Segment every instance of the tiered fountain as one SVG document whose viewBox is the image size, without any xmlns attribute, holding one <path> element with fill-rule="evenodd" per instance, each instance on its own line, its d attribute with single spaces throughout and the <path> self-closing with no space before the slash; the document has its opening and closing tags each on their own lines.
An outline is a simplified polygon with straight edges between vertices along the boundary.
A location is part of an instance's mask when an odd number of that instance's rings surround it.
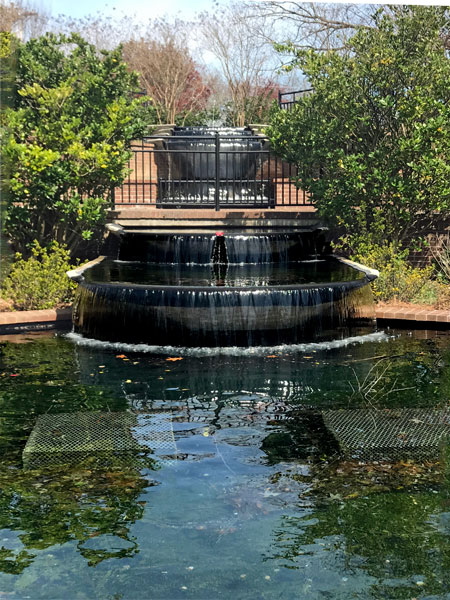
<svg viewBox="0 0 450 600">
<path fill-rule="evenodd" d="M 152 232 L 124 234 L 117 259 L 105 257 L 71 274 L 80 282 L 74 314 L 75 331 L 96 339 L 158 345 L 193 346 L 266 346 L 351 336 L 359 327 L 373 323 L 374 311 L 369 282 L 377 273 L 343 259 L 327 255 L 321 231 L 265 232 L 169 233 Z"/>
<path fill-rule="evenodd" d="M 74 330 L 86 336 L 109 341 L 184 346 L 268 346 L 336 338 L 350 335 L 359 327 L 374 323 L 374 311 L 369 282 L 378 272 L 330 255 L 322 230 L 285 230 L 205 232 L 122 231 L 120 247 L 115 257 L 103 257 L 69 274 L 80 282 L 74 314 Z M 226 150 L 224 167 L 217 152 L 214 161 L 208 161 L 207 145 L 214 141 L 205 128 L 191 130 L 175 131 L 165 144 L 176 151 L 173 156 L 184 176 L 177 179 L 177 186 L 186 185 L 188 195 L 209 195 L 209 190 L 191 188 L 215 180 L 216 184 L 224 186 L 222 193 L 236 195 L 232 180 L 238 180 L 241 187 L 256 168 L 255 153 L 245 151 L 259 143 L 254 136 L 244 136 L 241 129 L 233 139 L 228 129 L 223 133 Z M 215 130 L 216 143 L 221 133 Z M 232 149 L 232 160 L 228 155 Z"/>
</svg>

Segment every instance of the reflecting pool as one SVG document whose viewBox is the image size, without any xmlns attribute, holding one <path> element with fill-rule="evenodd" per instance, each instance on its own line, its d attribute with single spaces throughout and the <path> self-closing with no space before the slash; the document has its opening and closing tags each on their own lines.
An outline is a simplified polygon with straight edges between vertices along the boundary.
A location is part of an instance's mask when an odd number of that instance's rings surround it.
<svg viewBox="0 0 450 600">
<path fill-rule="evenodd" d="M 134 599 L 225 598 L 253 599 L 450 598 L 450 482 L 445 444 L 437 456 L 421 462 L 408 457 L 362 462 L 340 455 L 336 442 L 324 428 L 320 412 L 332 408 L 355 409 L 447 408 L 450 397 L 450 334 L 442 332 L 404 332 L 387 330 L 348 341 L 257 349 L 175 349 L 90 342 L 64 333 L 0 337 L 0 539 L 0 597 L 8 598 Z M 95 413 L 161 415 L 170 426 L 172 451 L 101 457 L 94 452 L 75 462 L 57 453 L 42 464 L 23 464 L 22 453 L 40 415 Z M 54 441 L 64 435 L 55 422 Z"/>
</svg>

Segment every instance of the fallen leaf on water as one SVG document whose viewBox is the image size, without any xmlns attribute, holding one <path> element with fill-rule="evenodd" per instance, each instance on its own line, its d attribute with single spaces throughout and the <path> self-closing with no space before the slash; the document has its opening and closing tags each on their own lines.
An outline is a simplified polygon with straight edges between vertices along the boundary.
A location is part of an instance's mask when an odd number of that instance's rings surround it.
<svg viewBox="0 0 450 600">
<path fill-rule="evenodd" d="M 181 357 L 169 357 L 165 360 L 168 361 L 176 361 L 183 360 L 183 358 Z"/>
</svg>

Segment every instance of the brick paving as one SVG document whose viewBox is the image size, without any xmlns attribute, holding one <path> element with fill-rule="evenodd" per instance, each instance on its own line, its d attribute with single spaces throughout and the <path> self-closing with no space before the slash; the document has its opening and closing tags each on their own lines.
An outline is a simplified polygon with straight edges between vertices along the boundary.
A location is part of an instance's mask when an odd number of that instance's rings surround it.
<svg viewBox="0 0 450 600">
<path fill-rule="evenodd" d="M 215 210 L 202 208 L 180 209 L 157 209 L 152 206 L 137 206 L 118 207 L 109 213 L 109 221 L 120 225 L 126 228 L 135 227 L 148 227 L 152 228 L 165 227 L 189 228 L 210 227 L 237 227 L 241 228 L 264 227 L 305 227 L 309 228 L 321 226 L 315 207 L 309 205 L 295 206 L 278 206 L 274 209 L 262 208 L 240 208 Z"/>
<path fill-rule="evenodd" d="M 376 306 L 376 315 L 377 319 L 390 320 L 395 320 L 437 323 L 450 323 L 450 310 L 440 310 L 411 305 L 407 307 L 403 306 L 390 305 Z"/>
</svg>

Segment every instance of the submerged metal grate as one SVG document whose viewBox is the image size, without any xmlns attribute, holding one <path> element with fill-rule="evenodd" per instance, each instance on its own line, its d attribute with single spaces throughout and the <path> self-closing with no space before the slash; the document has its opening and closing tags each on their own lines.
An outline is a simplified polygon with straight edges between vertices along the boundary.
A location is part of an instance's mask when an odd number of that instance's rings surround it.
<svg viewBox="0 0 450 600">
<path fill-rule="evenodd" d="M 92 412 L 77 412 L 75 413 L 51 414 L 40 415 L 23 451 L 23 464 L 28 468 L 75 461 L 92 457 L 105 459 L 136 455 L 140 453 L 151 454 L 153 458 L 162 459 L 177 454 L 171 418 L 167 413 Z"/>
<path fill-rule="evenodd" d="M 355 459 L 383 459 L 394 460 L 403 458 L 426 459 L 438 458 L 444 445 L 450 435 L 450 409 L 359 409 L 355 410 L 335 410 L 323 411 L 322 416 L 326 427 L 335 438 L 339 445 L 342 452 L 347 456 Z"/>
</svg>

